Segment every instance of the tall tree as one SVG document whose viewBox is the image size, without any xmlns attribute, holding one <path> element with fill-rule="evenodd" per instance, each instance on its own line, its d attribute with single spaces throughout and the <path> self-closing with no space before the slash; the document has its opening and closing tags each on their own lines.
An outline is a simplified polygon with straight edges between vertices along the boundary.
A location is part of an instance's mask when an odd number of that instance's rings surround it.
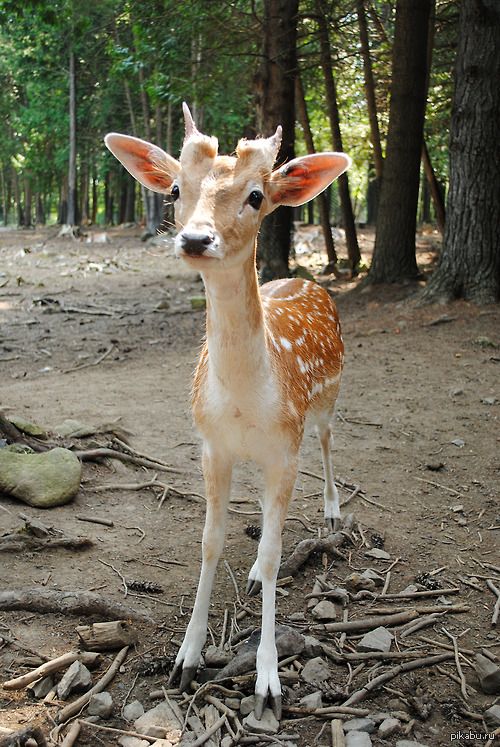
<svg viewBox="0 0 500 747">
<path fill-rule="evenodd" d="M 497 0 L 462 0 L 455 74 L 455 91 L 450 132 L 450 181 L 443 246 L 438 266 L 423 292 L 424 299 L 445 301 L 461 297 L 469 301 L 484 304 L 500 301 L 500 57 L 500 8 Z"/>
<path fill-rule="evenodd" d="M 415 277 L 418 273 L 415 254 L 415 239 L 421 156 L 426 98 L 428 29 L 431 0 L 397 0 L 392 61 L 392 81 L 386 153 L 379 205 L 375 246 L 368 278 L 373 282 L 397 282 L 409 277 Z"/>
<path fill-rule="evenodd" d="M 336 151 L 343 152 L 343 147 L 337 98 L 336 83 L 333 68 L 327 19 L 323 0 L 316 0 L 316 8 L 321 54 L 321 65 L 324 77 L 326 94 L 326 100 L 332 137 L 333 146 Z M 347 173 L 343 173 L 338 179 L 338 187 L 341 205 L 343 223 L 350 266 L 354 270 L 358 264 L 361 257 L 358 244 L 349 186 L 349 179 Z"/>
<path fill-rule="evenodd" d="M 264 0 L 264 15 L 262 61 L 261 69 L 255 79 L 257 98 L 257 130 L 264 135 L 271 135 L 280 123 L 283 129 L 282 143 L 278 158 L 281 163 L 295 158 L 295 77 L 297 69 L 296 48 L 298 0 Z M 259 235 L 258 246 L 258 258 L 267 265 L 263 276 L 268 279 L 287 276 L 293 224 L 293 208 L 280 206 L 264 219 Z"/>
</svg>

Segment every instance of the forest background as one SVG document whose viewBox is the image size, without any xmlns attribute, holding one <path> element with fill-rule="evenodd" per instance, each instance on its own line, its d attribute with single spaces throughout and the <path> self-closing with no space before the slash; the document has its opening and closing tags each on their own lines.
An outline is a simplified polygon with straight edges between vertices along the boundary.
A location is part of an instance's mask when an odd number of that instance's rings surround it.
<svg viewBox="0 0 500 747">
<path fill-rule="evenodd" d="M 287 274 L 293 219 L 322 222 L 331 270 L 338 271 L 331 224 L 344 227 L 350 267 L 356 273 L 360 257 L 355 231 L 358 223 L 376 224 L 376 242 L 368 279 L 374 282 L 396 282 L 419 275 L 414 252 L 416 223 L 434 224 L 444 237 L 438 266 L 423 294 L 430 300 L 462 297 L 482 304 L 500 300 L 500 12 L 496 0 L 219 0 L 107 0 L 94 4 L 78 0 L 0 1 L 0 110 L 4 126 L 0 142 L 1 218 L 5 226 L 56 223 L 69 226 L 143 221 L 147 235 L 168 224 L 173 216 L 163 197 L 142 190 L 103 147 L 103 135 L 112 129 L 150 140 L 177 156 L 184 133 L 180 102 L 187 100 L 200 130 L 218 136 L 221 152 L 232 153 L 239 137 L 271 134 L 280 122 L 284 132 L 280 161 L 315 150 L 345 150 L 353 159 L 353 169 L 299 217 L 288 208 L 276 211 L 262 227 L 258 250 L 270 277 Z"/>
</svg>

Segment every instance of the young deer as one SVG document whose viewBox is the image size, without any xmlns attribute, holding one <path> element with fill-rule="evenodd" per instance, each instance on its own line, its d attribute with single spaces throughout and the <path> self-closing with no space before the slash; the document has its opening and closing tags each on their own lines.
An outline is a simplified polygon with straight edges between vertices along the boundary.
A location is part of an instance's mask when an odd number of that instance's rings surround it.
<svg viewBox="0 0 500 747">
<path fill-rule="evenodd" d="M 195 424 L 203 438 L 203 469 L 206 486 L 206 521 L 203 534 L 201 574 L 191 619 L 177 657 L 171 680 L 182 670 L 180 687 L 183 691 L 195 676 L 206 638 L 209 602 L 216 568 L 223 546 L 234 459 L 253 460 L 263 466 L 266 488 L 262 499 L 263 525 L 257 558 L 249 574 L 247 591 L 255 595 L 262 587 L 262 631 L 257 653 L 256 716 L 260 719 L 268 696 L 277 718 L 281 713 L 281 695 L 275 641 L 275 589 L 281 554 L 281 532 L 297 476 L 299 447 L 306 427 L 316 426 L 320 441 L 325 478 L 325 519 L 330 529 L 337 529 L 340 521 L 339 500 L 333 477 L 330 450 L 330 421 L 338 393 L 343 363 L 343 345 L 336 307 L 326 291 L 314 282 L 298 279 L 275 280 L 259 288 L 255 259 L 256 239 L 262 218 L 280 205 L 299 206 L 316 196 L 351 165 L 349 157 L 341 153 L 321 153 L 295 159 L 273 172 L 272 168 L 281 143 L 281 126 L 271 138 L 239 141 L 235 157 L 219 156 L 217 138 L 201 135 L 184 103 L 185 137 L 179 161 L 152 144 L 121 134 L 107 134 L 106 146 L 146 188 L 170 195 L 175 202 L 177 232 L 175 253 L 203 276 L 207 301 L 206 339 L 194 377 L 192 408 Z"/>
</svg>

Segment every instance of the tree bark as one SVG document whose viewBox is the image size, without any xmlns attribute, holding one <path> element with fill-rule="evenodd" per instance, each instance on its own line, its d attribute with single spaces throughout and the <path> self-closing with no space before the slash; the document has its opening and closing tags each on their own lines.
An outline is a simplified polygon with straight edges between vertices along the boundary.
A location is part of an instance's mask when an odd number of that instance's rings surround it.
<svg viewBox="0 0 500 747">
<path fill-rule="evenodd" d="M 295 158 L 294 144 L 295 140 L 295 100 L 296 44 L 298 0 L 264 0 L 264 32 L 262 56 L 263 60 L 259 74 L 255 77 L 257 128 L 262 135 L 271 136 L 275 131 L 280 123 L 283 130 L 282 144 L 278 157 L 280 164 Z M 293 208 L 280 206 L 263 220 L 258 239 L 258 257 L 266 266 L 262 273 L 265 279 L 288 276 L 288 260 L 290 252 L 293 223 Z"/>
<path fill-rule="evenodd" d="M 324 77 L 328 112 L 330 122 L 333 146 L 336 151 L 343 152 L 343 147 L 340 126 L 335 79 L 333 69 L 327 22 L 322 0 L 316 0 L 317 18 L 321 51 L 321 65 Z M 337 181 L 341 205 L 342 217 L 350 266 L 354 271 L 361 258 L 358 244 L 347 173 L 343 173 Z"/>
<path fill-rule="evenodd" d="M 68 191 L 67 214 L 66 222 L 73 226 L 77 224 L 77 179 L 76 156 L 77 151 L 76 140 L 76 86 L 75 53 L 71 50 L 69 64 L 69 154 L 68 177 Z"/>
<path fill-rule="evenodd" d="M 376 240 L 369 278 L 371 282 L 399 282 L 418 275 L 415 251 L 415 240 L 421 157 L 426 98 L 428 25 L 431 6 L 430 0 L 397 0 L 392 65 L 392 81 L 387 144 L 378 215 Z"/>
<path fill-rule="evenodd" d="M 324 237 L 328 263 L 336 265 L 338 261 L 334 245 L 333 236 L 331 229 L 327 198 L 325 192 L 322 192 L 316 199 L 319 208 L 320 216 L 320 220 Z M 296 88 L 296 94 L 297 106 L 308 153 L 314 153 L 315 151 L 313 139 L 301 77 L 298 71 L 295 82 Z"/>
<path fill-rule="evenodd" d="M 360 36 L 361 54 L 363 61 L 364 83 L 365 93 L 370 126 L 371 139 L 373 151 L 373 158 L 377 183 L 380 183 L 383 173 L 383 158 L 378 120 L 375 92 L 375 87 L 371 57 L 367 22 L 364 4 L 364 0 L 357 0 L 357 11 L 359 32 Z"/>
<path fill-rule="evenodd" d="M 450 184 L 442 252 L 438 266 L 423 292 L 423 299 L 448 301 L 459 297 L 482 305 L 500 301 L 500 161 L 500 29 L 500 10 L 497 0 L 463 0 L 461 7 L 455 77 L 455 90 L 450 131 Z"/>
</svg>

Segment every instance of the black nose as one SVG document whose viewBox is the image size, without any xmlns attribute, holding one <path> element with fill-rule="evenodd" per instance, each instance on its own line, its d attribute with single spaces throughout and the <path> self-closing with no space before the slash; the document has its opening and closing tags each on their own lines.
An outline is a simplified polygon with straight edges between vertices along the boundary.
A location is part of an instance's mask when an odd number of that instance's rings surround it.
<svg viewBox="0 0 500 747">
<path fill-rule="evenodd" d="M 213 236 L 209 234 L 187 233 L 183 233 L 181 236 L 181 245 L 185 254 L 192 256 L 201 256 L 212 243 L 213 241 Z"/>
</svg>

